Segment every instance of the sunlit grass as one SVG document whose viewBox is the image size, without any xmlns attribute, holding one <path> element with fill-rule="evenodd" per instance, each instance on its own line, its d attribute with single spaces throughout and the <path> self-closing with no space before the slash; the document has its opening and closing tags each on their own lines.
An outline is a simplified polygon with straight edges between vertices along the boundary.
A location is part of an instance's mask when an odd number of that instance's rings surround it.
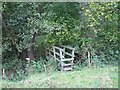
<svg viewBox="0 0 120 90">
<path fill-rule="evenodd" d="M 84 68 L 80 71 L 75 71 L 59 72 L 61 71 L 52 72 L 51 74 L 39 73 L 29 75 L 26 79 L 26 80 L 19 81 L 15 82 L 5 81 L 4 79 L 3 83 L 3 87 L 5 88 L 8 87 L 17 88 L 15 87 L 32 88 L 118 88 L 118 67 L 109 67 L 107 68 Z"/>
</svg>

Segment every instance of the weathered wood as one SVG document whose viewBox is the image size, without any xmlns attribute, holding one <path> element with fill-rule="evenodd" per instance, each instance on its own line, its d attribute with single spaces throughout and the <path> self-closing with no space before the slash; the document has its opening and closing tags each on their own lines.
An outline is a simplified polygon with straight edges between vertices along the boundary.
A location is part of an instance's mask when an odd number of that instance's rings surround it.
<svg viewBox="0 0 120 90">
<path fill-rule="evenodd" d="M 74 57 L 74 53 L 75 49 L 70 47 L 64 46 L 62 45 L 63 48 L 57 47 L 55 46 L 54 45 L 52 50 L 49 50 L 49 56 L 55 60 L 56 62 L 56 60 L 59 61 L 58 66 L 60 67 L 61 71 L 66 70 L 72 70 L 73 63 Z M 71 53 L 65 52 L 66 48 L 70 50 L 72 50 L 72 52 Z M 66 54 L 67 56 L 71 56 L 71 58 L 65 58 Z M 69 61 L 70 62 L 65 62 L 65 61 Z M 58 51 L 60 52 L 57 52 Z"/>
<path fill-rule="evenodd" d="M 56 59 L 55 48 L 53 48 L 54 59 L 56 63 Z"/>
<path fill-rule="evenodd" d="M 73 59 L 74 61 L 74 52 L 75 50 L 72 51 L 72 56 L 73 60 L 72 61 L 72 66 L 74 64 Z"/>
<path fill-rule="evenodd" d="M 5 79 L 5 69 L 2 69 L 2 79 Z"/>
<path fill-rule="evenodd" d="M 58 58 L 55 59 L 58 61 L 60 61 L 60 59 Z"/>
<path fill-rule="evenodd" d="M 72 53 L 72 58 L 74 58 L 74 54 L 75 50 L 73 50 Z"/>
<path fill-rule="evenodd" d="M 90 52 L 88 50 L 88 63 L 89 69 L 91 67 L 90 56 Z"/>
<path fill-rule="evenodd" d="M 71 66 L 73 64 L 69 63 L 67 64 L 62 62 L 61 66 Z"/>
<path fill-rule="evenodd" d="M 64 51 L 65 53 L 65 48 L 63 48 L 63 58 L 65 58 L 65 54 Z"/>
<path fill-rule="evenodd" d="M 63 68 L 65 71 L 70 70 L 72 70 L 72 67 L 67 67 Z"/>
<path fill-rule="evenodd" d="M 73 54 L 67 53 L 69 52 L 64 52 L 64 54 L 68 55 L 73 57 Z"/>
<path fill-rule="evenodd" d="M 60 58 L 61 62 L 63 57 L 62 56 L 62 49 L 60 49 Z"/>
<path fill-rule="evenodd" d="M 49 51 L 54 53 L 54 51 L 52 50 Z"/>
<path fill-rule="evenodd" d="M 75 50 L 75 48 L 70 47 L 62 45 L 61 44 L 62 47 L 67 48 L 71 50 Z"/>
<path fill-rule="evenodd" d="M 56 52 L 54 53 L 59 56 L 60 56 L 60 54 Z"/>
<path fill-rule="evenodd" d="M 65 51 L 63 49 L 55 46 L 53 46 L 53 48 L 63 51 Z"/>
<path fill-rule="evenodd" d="M 62 49 L 60 49 L 60 61 L 61 71 L 64 69 L 62 65 L 62 58 L 63 60 L 62 55 Z"/>
<path fill-rule="evenodd" d="M 71 61 L 75 59 L 73 58 L 64 58 L 66 59 L 62 59 L 62 61 Z"/>
</svg>

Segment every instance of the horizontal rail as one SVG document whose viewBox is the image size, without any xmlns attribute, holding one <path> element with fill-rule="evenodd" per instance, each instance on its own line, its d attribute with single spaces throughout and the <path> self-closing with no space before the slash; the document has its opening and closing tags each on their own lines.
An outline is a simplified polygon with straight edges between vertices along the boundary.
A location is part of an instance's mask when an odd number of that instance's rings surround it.
<svg viewBox="0 0 120 90">
<path fill-rule="evenodd" d="M 60 61 L 60 59 L 56 58 L 54 58 L 58 61 Z"/>
<path fill-rule="evenodd" d="M 53 57 L 55 56 L 51 55 L 49 56 Z"/>
<path fill-rule="evenodd" d="M 53 48 L 64 51 L 63 49 L 55 46 L 53 46 Z"/>
<path fill-rule="evenodd" d="M 55 53 L 56 55 L 60 56 L 60 54 L 56 52 Z M 54 51 L 50 51 L 53 52 L 54 53 Z"/>
<path fill-rule="evenodd" d="M 66 64 L 67 63 L 61 62 L 61 66 L 71 66 L 73 64 L 71 62 Z"/>
<path fill-rule="evenodd" d="M 61 66 L 71 66 L 73 64 L 61 64 Z"/>
<path fill-rule="evenodd" d="M 55 51 L 55 55 L 59 56 L 60 58 L 60 54 L 56 52 Z M 51 50 L 49 51 L 54 53 L 54 51 Z M 54 55 L 50 54 L 51 55 L 54 57 Z M 49 54 L 49 52 L 46 53 Z M 61 57 L 64 58 L 64 56 Z"/>
<path fill-rule="evenodd" d="M 54 56 L 52 55 L 47 56 L 50 57 L 58 61 L 60 61 L 60 59 L 58 58 L 54 58 Z"/>
<path fill-rule="evenodd" d="M 59 48 L 59 47 L 56 46 L 52 46 L 52 48 L 51 49 L 49 49 L 49 52 L 47 52 L 47 53 L 50 57 L 53 58 L 54 60 L 59 62 L 59 65 L 61 63 L 62 66 L 71 66 L 71 65 L 74 65 L 72 63 L 74 59 L 74 50 L 75 50 L 75 48 L 69 47 L 62 45 L 62 47 Z M 67 51 L 65 52 L 66 47 L 67 49 L 70 49 L 72 52 L 70 53 L 70 52 L 67 52 Z M 71 58 L 65 58 L 66 55 L 71 56 Z M 64 61 L 69 61 L 68 63 Z M 63 47 L 63 48 L 62 48 Z"/>
<path fill-rule="evenodd" d="M 60 56 L 60 54 L 56 52 L 54 53 L 59 56 Z"/>
<path fill-rule="evenodd" d="M 64 54 L 74 57 L 73 55 L 67 52 L 64 52 Z"/>
<path fill-rule="evenodd" d="M 55 52 L 51 50 L 50 50 L 50 52 Z"/>
<path fill-rule="evenodd" d="M 73 58 L 64 58 L 66 59 L 62 59 L 62 61 L 71 61 L 75 59 Z"/>
<path fill-rule="evenodd" d="M 62 47 L 67 48 L 73 50 L 75 50 L 75 48 L 70 47 L 62 45 L 61 44 Z"/>
</svg>

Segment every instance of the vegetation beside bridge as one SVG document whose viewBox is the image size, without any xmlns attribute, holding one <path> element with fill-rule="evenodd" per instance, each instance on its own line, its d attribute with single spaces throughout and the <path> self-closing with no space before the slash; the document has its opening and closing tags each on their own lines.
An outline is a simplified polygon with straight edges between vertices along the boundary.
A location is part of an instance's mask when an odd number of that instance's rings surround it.
<svg viewBox="0 0 120 90">
<path fill-rule="evenodd" d="M 0 47 L 0 56 L 2 56 L 2 71 L 3 87 L 16 87 L 17 84 L 19 88 L 20 86 L 24 88 L 26 84 L 29 87 L 118 87 L 117 80 L 118 79 L 117 74 L 118 61 L 120 60 L 120 30 L 118 30 L 119 26 L 118 14 L 119 14 L 120 7 L 117 2 L 105 2 L 107 3 L 99 2 L 73 2 L 75 3 L 67 2 L 41 2 L 37 3 L 33 2 L 2 2 L 2 39 L 2 47 Z M 50 58 L 46 57 L 47 48 L 50 48 L 52 46 L 56 46 L 58 47 L 62 45 L 68 46 L 75 48 L 74 55 L 74 62 L 72 58 L 72 63 L 74 63 L 72 71 L 68 72 L 59 72 L 58 66 L 57 68 L 58 63 L 53 62 Z M 39 77 L 37 77 L 35 83 L 31 81 L 36 77 L 36 72 Z M 48 80 L 44 74 L 47 74 L 49 79 Z M 61 76 L 57 81 L 57 77 Z M 30 75 L 33 78 L 29 79 Z M 42 77 L 47 79 L 43 79 L 42 83 Z M 32 76 L 31 73 L 35 73 Z M 104 68 L 108 66 L 108 68 Z M 26 82 L 30 80 L 30 82 Z M 83 68 L 88 67 L 85 69 Z"/>
</svg>

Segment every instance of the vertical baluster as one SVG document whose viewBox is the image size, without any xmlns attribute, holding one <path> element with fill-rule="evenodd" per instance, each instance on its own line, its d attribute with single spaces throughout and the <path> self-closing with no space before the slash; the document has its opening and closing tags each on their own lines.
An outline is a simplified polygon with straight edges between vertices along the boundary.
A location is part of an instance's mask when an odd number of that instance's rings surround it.
<svg viewBox="0 0 120 90">
<path fill-rule="evenodd" d="M 73 48 L 72 53 L 72 66 L 73 64 L 74 56 L 74 52 L 75 50 Z"/>
<path fill-rule="evenodd" d="M 56 63 L 56 58 L 55 49 L 53 45 L 53 49 L 54 59 Z"/>
<path fill-rule="evenodd" d="M 65 46 L 63 49 L 63 58 L 65 58 Z"/>
<path fill-rule="evenodd" d="M 62 55 L 63 57 L 62 53 L 62 49 L 60 49 L 60 62 L 61 70 L 63 70 L 62 61 L 63 58 Z"/>
<path fill-rule="evenodd" d="M 2 79 L 5 79 L 5 69 L 2 69 Z"/>
</svg>

